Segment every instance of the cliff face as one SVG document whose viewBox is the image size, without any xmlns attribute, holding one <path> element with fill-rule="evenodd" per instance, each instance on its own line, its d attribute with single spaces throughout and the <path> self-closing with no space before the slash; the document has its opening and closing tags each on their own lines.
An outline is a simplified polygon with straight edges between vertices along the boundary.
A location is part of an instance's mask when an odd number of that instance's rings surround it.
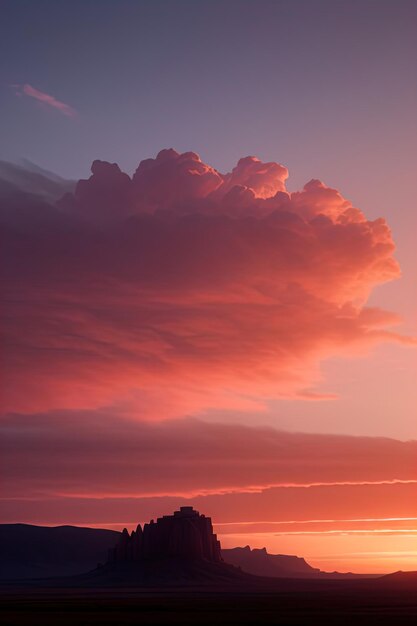
<svg viewBox="0 0 417 626">
<path fill-rule="evenodd" d="M 241 567 L 246 572 L 260 576 L 277 577 L 314 577 L 320 574 L 320 570 L 312 567 L 302 558 L 294 556 L 269 554 L 265 548 L 261 549 L 252 549 L 248 546 L 222 550 L 222 554 L 225 561 L 237 567 Z"/>
<path fill-rule="evenodd" d="M 191 560 L 202 560 L 210 562 L 222 562 L 220 543 L 213 531 L 211 519 L 200 514 L 191 507 L 181 507 L 179 511 L 175 511 L 173 515 L 164 516 L 143 526 L 143 530 L 139 524 L 137 529 L 130 534 L 124 529 L 119 542 L 114 549 L 109 551 L 109 562 L 136 561 L 150 560 L 168 558 L 177 558 Z"/>
</svg>

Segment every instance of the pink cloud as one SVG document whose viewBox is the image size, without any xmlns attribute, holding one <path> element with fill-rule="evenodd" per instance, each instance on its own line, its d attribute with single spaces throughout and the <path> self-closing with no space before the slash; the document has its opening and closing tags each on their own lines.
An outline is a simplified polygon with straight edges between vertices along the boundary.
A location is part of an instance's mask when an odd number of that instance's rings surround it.
<svg viewBox="0 0 417 626">
<path fill-rule="evenodd" d="M 260 523 L 296 520 L 327 520 L 385 517 L 416 517 L 415 497 L 417 486 L 416 459 L 417 441 L 403 442 L 385 438 L 288 433 L 269 428 L 207 423 L 196 420 L 169 420 L 158 423 L 140 422 L 106 411 L 55 411 L 44 414 L 6 416 L 2 418 L 1 456 L 4 466 L 4 479 L 1 490 L 3 520 L 61 523 L 137 522 L 164 513 L 188 500 L 221 523 L 254 522 Z"/>
<path fill-rule="evenodd" d="M 330 399 L 332 394 L 318 394 L 314 387 L 320 377 L 319 364 L 324 357 L 361 351 L 380 341 L 410 341 L 391 330 L 399 321 L 396 315 L 364 304 L 375 286 L 400 276 L 390 230 L 383 218 L 371 221 L 336 190 L 314 180 L 293 195 L 285 192 L 286 167 L 249 158 L 241 160 L 231 174 L 224 175 L 204 164 L 196 154 L 164 150 L 156 158 L 142 161 L 132 179 L 116 165 L 95 160 L 90 179 L 79 181 L 74 195 L 67 196 L 55 207 L 10 213 L 4 218 L 3 249 L 14 262 L 4 268 L 8 296 L 3 325 L 5 339 L 3 410 L 36 410 L 130 404 L 133 413 L 153 420 L 193 413 L 209 408 L 261 409 L 266 398 L 298 396 L 310 400 Z"/>
<path fill-rule="evenodd" d="M 110 411 L 54 411 L 49 413 L 28 415 L 10 415 L 2 418 L 1 450 L 8 479 L 2 487 L 3 497 L 30 494 L 34 496 L 119 497 L 191 496 L 240 492 L 260 492 L 273 487 L 282 488 L 417 483 L 417 441 L 403 442 L 386 438 L 290 433 L 266 427 L 250 427 L 230 424 L 208 423 L 193 419 L 171 420 L 155 423 L 132 420 Z"/>
<path fill-rule="evenodd" d="M 285 182 L 288 177 L 288 171 L 286 167 L 274 162 L 264 163 L 257 158 L 252 156 L 248 156 L 239 160 L 236 166 L 231 173 L 224 176 L 224 183 L 221 188 L 222 195 L 237 186 L 247 188 L 252 190 L 255 197 L 264 198 L 264 199 L 273 197 L 279 192 L 285 192 Z"/>
<path fill-rule="evenodd" d="M 135 527 L 139 521 L 143 522 L 174 510 L 179 506 L 192 504 L 198 510 L 212 516 L 215 524 L 237 524 L 243 520 L 253 524 L 315 519 L 320 520 L 332 518 L 338 520 L 366 517 L 373 518 L 416 517 L 417 487 L 415 483 L 334 486 L 330 485 L 307 488 L 271 488 L 258 492 L 241 492 L 184 497 L 177 496 L 129 497 L 77 497 L 53 495 L 49 496 L 27 495 L 1 499 L 1 523 L 13 523 L 20 522 L 40 524 L 76 524 L 106 526 L 118 525 Z M 252 526 L 251 530 L 243 528 L 241 532 L 246 532 L 246 539 L 235 539 L 231 546 L 251 542 L 250 533 L 258 530 Z M 224 526 L 219 526 L 218 531 L 224 535 L 228 534 Z M 393 527 L 388 521 L 384 527 Z M 239 532 L 236 526 L 229 529 Z M 271 532 L 271 524 L 265 525 Z"/>
<path fill-rule="evenodd" d="M 48 106 L 58 110 L 64 115 L 69 117 L 73 117 L 76 115 L 76 111 L 69 105 L 57 99 L 53 96 L 39 90 L 35 88 L 29 84 L 25 84 L 21 85 L 15 85 L 17 95 L 24 95 L 34 99 Z"/>
<path fill-rule="evenodd" d="M 146 210 L 155 210 L 184 205 L 201 200 L 220 187 L 223 183 L 222 176 L 213 168 L 203 163 L 197 153 L 189 152 L 181 154 L 172 149 L 166 149 L 159 152 L 155 159 L 150 158 L 142 161 L 132 177 L 133 205 L 137 210 L 142 211 L 146 206 Z"/>
</svg>

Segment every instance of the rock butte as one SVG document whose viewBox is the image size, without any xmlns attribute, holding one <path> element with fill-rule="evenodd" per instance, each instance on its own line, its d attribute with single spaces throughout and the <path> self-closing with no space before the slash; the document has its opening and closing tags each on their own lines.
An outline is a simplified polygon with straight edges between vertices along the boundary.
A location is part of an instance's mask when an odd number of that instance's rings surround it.
<svg viewBox="0 0 417 626">
<path fill-rule="evenodd" d="M 200 560 L 215 563 L 223 562 L 220 543 L 214 533 L 211 518 L 200 514 L 190 506 L 185 506 L 171 515 L 163 516 L 144 525 L 143 530 L 140 525 L 131 534 L 124 528 L 119 542 L 114 549 L 109 551 L 109 563 L 152 560 L 168 558 L 175 558 L 191 560 Z"/>
</svg>

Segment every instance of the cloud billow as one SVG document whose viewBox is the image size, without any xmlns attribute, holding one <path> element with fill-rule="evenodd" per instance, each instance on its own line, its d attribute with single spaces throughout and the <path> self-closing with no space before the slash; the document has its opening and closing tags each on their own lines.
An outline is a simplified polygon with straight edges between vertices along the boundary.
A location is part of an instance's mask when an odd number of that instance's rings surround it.
<svg viewBox="0 0 417 626">
<path fill-rule="evenodd" d="M 4 247 L 8 263 L 4 269 L 8 295 L 3 328 L 6 336 L 5 409 L 30 411 L 55 408 L 95 407 L 125 403 L 139 411 L 142 418 L 172 417 L 209 408 L 260 408 L 266 398 L 285 396 L 317 397 L 314 390 L 321 358 L 343 353 L 383 340 L 407 341 L 388 328 L 398 322 L 396 315 L 364 305 L 374 286 L 399 277 L 390 230 L 383 219 L 370 221 L 337 191 L 313 179 L 300 192 L 288 193 L 285 188 L 288 169 L 276 163 L 264 163 L 253 157 L 242 158 L 230 174 L 224 175 L 202 162 L 194 152 L 180 154 L 170 149 L 142 162 L 131 178 L 116 165 L 95 160 L 90 179 L 79 181 L 74 194 L 68 194 L 54 206 L 45 203 L 34 212 L 24 206 L 17 216 L 4 206 L 1 213 Z"/>
</svg>

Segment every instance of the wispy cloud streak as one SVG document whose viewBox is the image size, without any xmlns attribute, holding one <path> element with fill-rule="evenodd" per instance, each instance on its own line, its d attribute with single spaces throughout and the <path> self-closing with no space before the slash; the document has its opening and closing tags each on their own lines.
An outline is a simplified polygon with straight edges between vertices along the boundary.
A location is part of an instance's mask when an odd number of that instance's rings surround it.
<svg viewBox="0 0 417 626">
<path fill-rule="evenodd" d="M 21 85 L 13 85 L 16 90 L 16 94 L 20 96 L 24 95 L 34 99 L 42 103 L 59 111 L 64 115 L 68 117 L 75 117 L 76 113 L 75 109 L 51 95 L 37 89 L 29 84 L 23 84 Z"/>
</svg>

